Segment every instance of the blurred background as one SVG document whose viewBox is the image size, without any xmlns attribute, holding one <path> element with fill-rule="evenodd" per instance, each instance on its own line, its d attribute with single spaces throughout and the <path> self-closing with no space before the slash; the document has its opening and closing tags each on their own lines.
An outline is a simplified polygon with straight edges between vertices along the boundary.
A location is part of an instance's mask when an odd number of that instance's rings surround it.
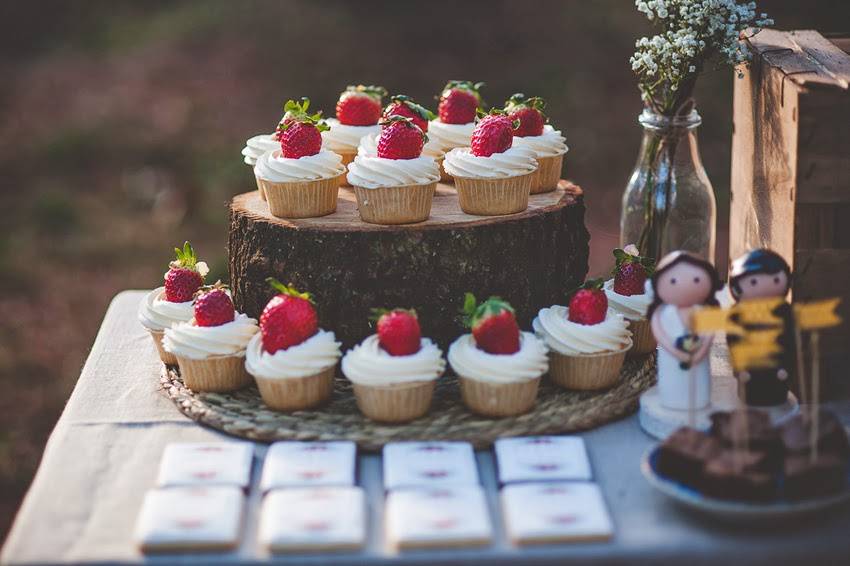
<svg viewBox="0 0 850 566">
<path fill-rule="evenodd" d="M 37 465 L 46 439 L 74 384 L 110 299 L 123 288 L 151 288 L 160 284 L 174 246 L 190 239 L 216 276 L 226 280 L 227 202 L 232 195 L 255 188 L 252 172 L 239 155 L 246 137 L 275 128 L 285 99 L 308 96 L 331 116 L 339 93 L 349 83 L 381 84 L 394 93 L 406 93 L 435 110 L 435 97 L 449 78 L 486 81 L 485 100 L 498 106 L 515 91 L 546 98 L 551 122 L 563 130 L 571 149 L 565 161 L 565 175 L 585 188 L 592 242 L 591 274 L 608 271 L 618 232 L 619 200 L 637 155 L 641 132 L 635 120 L 642 106 L 628 62 L 636 38 L 651 30 L 630 0 L 372 2 L 368 1 L 188 2 L 93 0 L 85 2 L 2 2 L 0 10 L 0 244 L 0 539 L 4 536 Z M 702 76 L 696 96 L 704 122 L 699 134 L 705 166 L 716 190 L 719 206 L 718 261 L 725 269 L 733 73 L 727 69 Z M 847 0 L 761 0 L 759 8 L 774 17 L 778 29 L 849 30 L 850 4 Z"/>
</svg>

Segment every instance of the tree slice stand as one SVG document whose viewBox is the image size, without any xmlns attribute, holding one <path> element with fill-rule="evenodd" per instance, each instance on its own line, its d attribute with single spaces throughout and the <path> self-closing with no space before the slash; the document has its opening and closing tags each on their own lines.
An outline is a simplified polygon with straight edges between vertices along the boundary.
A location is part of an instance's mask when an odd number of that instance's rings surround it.
<svg viewBox="0 0 850 566">
<path fill-rule="evenodd" d="M 499 437 L 568 433 L 593 428 L 628 415 L 637 408 L 640 395 L 655 382 L 655 355 L 649 355 L 627 360 L 622 368 L 620 381 L 613 388 L 603 391 L 569 391 L 553 385 L 546 377 L 541 383 L 535 407 L 527 414 L 515 417 L 492 419 L 477 416 L 468 411 L 462 403 L 457 379 L 453 376 L 444 376 L 437 381 L 432 405 L 428 415 L 406 424 L 392 425 L 376 423 L 363 416 L 357 408 L 350 381 L 337 376 L 333 397 L 328 404 L 313 410 L 288 413 L 275 412 L 264 405 L 254 385 L 232 393 L 196 393 L 185 387 L 175 366 L 162 366 L 161 387 L 183 413 L 197 422 L 232 435 L 256 441 L 269 442 L 280 440 L 352 440 L 365 450 L 379 450 L 386 442 L 410 440 L 454 440 L 471 442 L 476 448 L 487 448 Z"/>
<path fill-rule="evenodd" d="M 460 210 L 455 189 L 448 185 L 438 184 L 430 218 L 424 222 L 401 226 L 379 226 L 360 221 L 353 190 L 340 188 L 337 211 L 325 217 L 293 220 L 274 218 L 256 190 L 234 197 L 231 206 L 229 245 L 231 283 L 237 310 L 257 318 L 273 293 L 265 280 L 271 276 L 315 295 L 321 328 L 332 329 L 347 348 L 374 332 L 368 321 L 372 307 L 413 307 L 419 312 L 423 335 L 433 339 L 445 350 L 450 342 L 463 332 L 459 312 L 464 292 L 470 291 L 480 298 L 498 294 L 514 305 L 521 328 L 527 328 L 541 307 L 564 303 L 567 292 L 584 280 L 587 270 L 589 236 L 584 224 L 584 206 L 581 188 L 563 180 L 555 191 L 531 196 L 526 212 L 496 217 L 470 216 Z"/>
</svg>

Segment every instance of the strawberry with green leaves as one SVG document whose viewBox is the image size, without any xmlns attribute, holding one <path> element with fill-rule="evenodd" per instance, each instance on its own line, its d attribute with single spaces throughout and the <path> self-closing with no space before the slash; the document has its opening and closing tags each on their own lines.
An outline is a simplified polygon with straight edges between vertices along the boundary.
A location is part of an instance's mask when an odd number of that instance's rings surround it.
<svg viewBox="0 0 850 566">
<path fill-rule="evenodd" d="M 400 116 L 409 118 L 424 132 L 428 131 L 429 121 L 435 119 L 436 115 L 425 107 L 418 104 L 410 97 L 405 95 L 399 94 L 391 97 L 391 102 L 385 109 L 383 113 L 383 118 L 386 119 L 395 116 Z"/>
<path fill-rule="evenodd" d="M 194 303 L 194 318 L 196 326 L 205 327 L 219 326 L 231 322 L 235 319 L 235 307 L 225 285 L 218 281 L 215 285 L 208 287 L 203 287 L 197 292 Z"/>
<path fill-rule="evenodd" d="M 427 135 L 414 123 L 412 119 L 401 116 L 393 116 L 381 122 L 382 128 L 380 135 L 377 141 L 377 157 L 388 159 L 414 159 L 420 156 L 424 146 L 428 139 Z"/>
<path fill-rule="evenodd" d="M 464 299 L 463 310 L 466 326 L 471 329 L 478 348 L 490 354 L 507 355 L 516 353 L 520 348 L 520 332 L 513 307 L 507 302 L 498 297 L 492 296 L 479 304 L 472 293 L 466 293 Z"/>
<path fill-rule="evenodd" d="M 438 113 L 440 121 L 446 124 L 467 124 L 474 121 L 478 110 L 482 107 L 483 103 L 479 90 L 484 86 L 484 82 L 474 83 L 467 81 L 452 80 L 447 83 L 442 92 L 439 100 Z"/>
<path fill-rule="evenodd" d="M 315 335 L 318 331 L 318 321 L 313 301 L 309 293 L 301 293 L 291 286 L 287 286 L 270 277 L 267 281 L 278 293 L 268 303 L 262 312 L 259 323 L 262 339 L 263 349 L 270 354 L 298 345 Z"/>
<path fill-rule="evenodd" d="M 303 97 L 300 102 L 289 100 L 285 105 L 286 113 L 283 121 L 279 127 L 278 136 L 281 143 L 282 157 L 296 159 L 317 154 L 321 151 L 322 141 L 321 132 L 330 129 L 321 118 L 321 111 L 310 115 L 308 111 L 310 100 Z"/>
<path fill-rule="evenodd" d="M 568 307 L 568 320 L 583 325 L 593 325 L 601 323 L 605 320 L 608 308 L 608 301 L 603 288 L 603 279 L 589 279 L 571 294 Z"/>
<path fill-rule="evenodd" d="M 471 136 L 471 153 L 476 156 L 483 157 L 488 157 L 495 153 L 503 153 L 512 147 L 513 141 L 514 129 L 518 124 L 514 121 L 501 110 L 493 109 L 489 114 L 485 114 L 476 125 Z"/>
<path fill-rule="evenodd" d="M 519 137 L 538 136 L 542 135 L 547 119 L 543 111 L 545 107 L 545 103 L 543 99 L 539 97 L 527 97 L 521 93 L 516 93 L 506 101 L 504 110 L 513 121 L 519 121 L 514 131 L 514 135 Z"/>
<path fill-rule="evenodd" d="M 206 263 L 197 261 L 196 252 L 187 240 L 182 248 L 174 248 L 176 259 L 169 264 L 169 271 L 164 275 L 165 298 L 168 302 L 181 303 L 191 301 L 193 297 L 200 287 L 204 285 L 204 278 L 208 271 Z"/>
<path fill-rule="evenodd" d="M 382 100 L 387 94 L 385 87 L 370 85 L 371 86 L 358 85 L 356 86 L 349 86 L 341 94 L 336 106 L 336 116 L 341 124 L 355 126 L 369 126 L 377 124 L 381 116 L 382 110 Z"/>
<path fill-rule="evenodd" d="M 648 278 L 652 276 L 655 266 L 655 259 L 640 256 L 637 249 L 633 244 L 621 249 L 616 249 L 612 252 L 615 258 L 614 279 L 613 289 L 616 294 L 627 296 L 645 294 L 645 285 Z"/>
<path fill-rule="evenodd" d="M 373 309 L 373 317 L 376 322 L 376 329 L 380 346 L 388 353 L 393 356 L 405 356 L 417 353 L 421 348 L 421 331 L 416 310 L 396 308 L 391 310 L 383 309 Z"/>
</svg>

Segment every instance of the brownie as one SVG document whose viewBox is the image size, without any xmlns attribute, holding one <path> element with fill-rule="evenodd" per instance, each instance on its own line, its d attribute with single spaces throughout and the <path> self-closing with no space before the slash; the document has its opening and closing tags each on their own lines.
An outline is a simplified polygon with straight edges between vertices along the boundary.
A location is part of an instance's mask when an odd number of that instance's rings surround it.
<svg viewBox="0 0 850 566">
<path fill-rule="evenodd" d="M 766 454 L 769 471 L 779 472 L 781 468 L 784 450 L 779 430 L 773 426 L 768 415 L 762 411 L 746 409 L 729 412 L 718 412 L 711 415 L 712 424 L 711 434 L 720 440 L 725 447 L 738 450 L 745 448 L 749 451 L 762 453 Z"/>
<path fill-rule="evenodd" d="M 847 458 L 830 453 L 820 454 L 813 462 L 810 454 L 791 454 L 786 457 L 784 468 L 784 491 L 787 499 L 803 499 L 815 497 L 822 497 L 840 492 L 845 489 L 847 478 Z"/>
<path fill-rule="evenodd" d="M 819 424 L 817 444 L 819 453 L 834 455 L 845 460 L 850 456 L 850 446 L 844 427 L 835 415 L 827 411 L 819 411 Z M 810 454 L 812 450 L 811 428 L 814 422 L 812 415 L 808 413 L 800 413 L 781 426 L 781 438 L 787 453 L 792 454 Z"/>
<path fill-rule="evenodd" d="M 703 473 L 702 492 L 706 495 L 718 498 L 745 501 L 769 501 L 775 498 L 777 494 L 775 475 L 771 473 L 771 464 L 767 453 L 763 452 L 724 450 L 714 458 L 707 462 Z"/>
<path fill-rule="evenodd" d="M 677 430 L 662 443 L 657 450 L 657 456 L 656 465 L 658 473 L 680 483 L 693 487 L 698 488 L 701 483 L 705 464 L 720 453 L 722 449 L 720 443 L 714 438 L 703 432 L 688 427 L 684 427 Z"/>
</svg>

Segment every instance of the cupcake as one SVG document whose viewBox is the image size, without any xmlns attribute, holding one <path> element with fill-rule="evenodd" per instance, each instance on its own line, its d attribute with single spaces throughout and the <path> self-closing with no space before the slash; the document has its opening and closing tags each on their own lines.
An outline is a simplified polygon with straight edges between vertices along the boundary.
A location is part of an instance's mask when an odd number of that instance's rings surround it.
<svg viewBox="0 0 850 566">
<path fill-rule="evenodd" d="M 447 172 L 454 177 L 461 209 L 468 214 L 481 215 L 501 215 L 522 212 L 528 207 L 529 196 L 537 164 L 534 151 L 528 148 L 513 145 L 513 122 L 503 113 L 493 113 L 480 120 L 472 134 L 471 147 L 453 149 L 446 154 L 444 165 Z"/>
<path fill-rule="evenodd" d="M 378 135 L 380 131 L 379 123 L 382 112 L 382 98 L 388 94 L 382 86 L 349 86 L 341 94 L 336 106 L 336 118 L 327 118 L 330 129 L 322 133 L 323 147 L 341 156 L 343 165 L 347 167 L 355 158 L 360 141 L 363 137 L 372 134 Z M 346 181 L 344 177 L 341 182 L 345 185 Z"/>
<path fill-rule="evenodd" d="M 448 153 L 451 149 L 470 146 L 477 113 L 483 104 L 479 90 L 485 84 L 454 80 L 448 82 L 441 94 L 438 107 L 438 119 L 430 121 L 429 133 L 434 143 Z M 452 179 L 442 164 L 441 170 L 442 180 L 448 180 Z"/>
<path fill-rule="evenodd" d="M 416 312 L 411 310 L 396 309 L 389 311 L 378 311 L 377 333 L 366 338 L 363 342 L 347 352 L 342 361 L 342 372 L 352 383 L 358 408 L 369 418 L 381 422 L 399 423 L 411 421 L 427 413 L 431 404 L 436 380 L 444 373 L 445 365 L 441 350 L 430 340 L 422 337 Z"/>
<path fill-rule="evenodd" d="M 394 95 L 391 99 L 391 103 L 385 108 L 383 116 L 385 119 L 396 115 L 411 118 L 414 122 L 423 132 L 428 133 L 430 121 L 435 120 L 437 116 L 426 108 L 418 104 L 411 98 L 405 95 Z M 423 149 L 423 155 L 434 158 L 440 168 L 441 182 L 451 182 L 452 178 L 445 171 L 443 167 L 443 161 L 445 154 L 445 149 L 441 142 L 430 136 Z M 372 135 L 361 140 L 361 147 L 369 154 L 375 155 L 375 145 L 376 135 Z"/>
<path fill-rule="evenodd" d="M 375 224 L 406 224 L 424 221 L 429 217 L 433 197 L 439 177 L 439 169 L 434 159 L 421 155 L 427 137 L 411 119 L 399 116 L 393 116 L 382 123 L 383 127 L 377 142 L 377 156 L 358 155 L 350 165 L 347 179 L 354 189 L 360 216 L 363 221 Z"/>
<path fill-rule="evenodd" d="M 280 138 L 280 148 L 263 154 L 257 161 L 254 170 L 258 186 L 265 195 L 272 215 L 282 218 L 302 218 L 322 216 L 333 213 L 336 209 L 339 184 L 345 170 L 340 156 L 322 147 L 321 132 L 329 127 L 320 119 L 320 113 L 309 115 L 306 111 L 309 105 L 309 99 L 303 99 L 303 103 L 288 102 L 286 106 L 292 108 L 281 127 Z"/>
<path fill-rule="evenodd" d="M 616 384 L 627 352 L 633 346 L 626 320 L 619 314 L 609 310 L 606 296 L 602 289 L 602 279 L 588 281 L 573 294 L 567 307 L 557 305 L 541 309 L 533 322 L 534 331 L 546 344 L 550 351 L 550 376 L 553 382 L 567 389 L 595 390 L 608 388 Z"/>
<path fill-rule="evenodd" d="M 478 306 L 473 294 L 467 293 L 464 303 L 467 325 L 473 333 L 462 335 L 450 345 L 447 359 L 459 380 L 463 401 L 472 412 L 488 417 L 504 417 L 526 413 L 534 406 L 541 377 L 547 370 L 548 364 L 546 346 L 532 333 L 520 332 L 515 318 L 514 309 L 506 302 L 496 297 L 491 297 Z"/>
<path fill-rule="evenodd" d="M 632 334 L 633 346 L 629 353 L 631 355 L 647 354 L 654 351 L 657 346 L 649 321 L 646 317 L 647 311 L 653 300 L 653 295 L 650 277 L 654 270 L 654 259 L 641 257 L 635 245 L 630 245 L 622 249 L 614 249 L 615 262 L 614 278 L 605 282 L 604 289 L 610 306 L 613 311 L 622 315 L 628 322 Z"/>
<path fill-rule="evenodd" d="M 251 380 L 244 367 L 247 344 L 258 331 L 256 320 L 236 312 L 229 294 L 223 286 L 217 283 L 214 287 L 201 289 L 195 299 L 192 320 L 175 324 L 165 331 L 163 343 L 165 350 L 176 357 L 184 384 L 194 391 L 221 392 L 237 390 L 250 384 Z"/>
<path fill-rule="evenodd" d="M 165 330 L 177 323 L 189 321 L 193 318 L 193 296 L 204 283 L 204 278 L 209 271 L 206 263 L 197 261 L 196 253 L 187 240 L 182 249 L 175 248 L 176 259 L 169 264 L 169 269 L 164 278 L 164 286 L 155 289 L 146 295 L 140 304 L 138 311 L 138 319 L 151 335 L 162 362 L 171 365 L 177 365 L 177 359 L 163 348 L 162 342 Z"/>
<path fill-rule="evenodd" d="M 534 151 L 538 166 L 532 183 L 531 194 L 549 192 L 556 188 L 561 176 L 563 157 L 568 150 L 561 132 L 546 124 L 547 119 L 543 111 L 546 103 L 539 97 L 527 97 L 520 93 L 516 93 L 506 102 L 505 109 L 512 121 L 518 121 L 519 125 L 514 131 L 514 145 L 526 147 Z"/>
<path fill-rule="evenodd" d="M 245 368 L 254 377 L 264 403 L 273 409 L 284 411 L 293 411 L 311 408 L 328 400 L 332 395 L 336 364 L 341 354 L 340 345 L 336 340 L 333 332 L 318 329 L 317 315 L 310 295 L 285 286 L 273 279 L 268 280 L 279 293 L 268 302 L 260 318 L 260 333 L 256 334 L 248 344 Z"/>
</svg>

